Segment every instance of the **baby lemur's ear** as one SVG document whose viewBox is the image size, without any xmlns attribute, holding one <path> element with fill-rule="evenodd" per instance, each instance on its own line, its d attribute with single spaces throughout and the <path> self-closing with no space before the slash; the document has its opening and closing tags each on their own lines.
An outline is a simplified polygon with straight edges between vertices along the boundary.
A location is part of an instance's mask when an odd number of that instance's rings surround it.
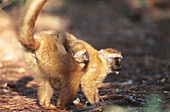
<svg viewBox="0 0 170 112">
<path fill-rule="evenodd" d="M 68 40 L 67 33 L 65 32 L 59 32 L 58 35 L 58 37 L 60 41 L 64 46 Z"/>
<path fill-rule="evenodd" d="M 59 32 L 58 35 L 58 37 L 60 41 L 64 46 L 68 46 L 72 44 L 75 40 L 77 40 L 76 36 L 75 38 L 74 35 L 71 34 L 66 32 Z"/>
</svg>

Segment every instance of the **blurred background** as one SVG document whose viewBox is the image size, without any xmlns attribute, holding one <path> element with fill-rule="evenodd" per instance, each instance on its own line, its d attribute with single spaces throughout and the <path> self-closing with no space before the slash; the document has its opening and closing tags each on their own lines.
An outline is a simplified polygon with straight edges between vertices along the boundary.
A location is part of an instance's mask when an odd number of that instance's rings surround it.
<svg viewBox="0 0 170 112">
<path fill-rule="evenodd" d="M 167 112 L 170 102 L 170 29 L 170 0 L 96 0 L 48 0 L 48 1 L 43 8 L 41 13 L 38 18 L 35 29 L 36 33 L 41 31 L 54 29 L 61 31 L 66 31 L 87 42 L 97 49 L 108 48 L 114 48 L 121 51 L 124 57 L 122 69 L 119 75 L 111 74 L 106 78 L 105 82 L 115 83 L 114 87 L 109 89 L 107 93 L 103 88 L 100 94 L 119 94 L 136 95 L 137 98 L 146 99 L 149 94 L 153 93 L 157 95 L 161 102 L 158 107 Z M 31 75 L 26 68 L 24 63 L 22 54 L 23 50 L 22 46 L 17 41 L 17 30 L 19 22 L 19 18 L 25 5 L 25 0 L 0 0 L 0 96 L 0 110 L 8 110 L 12 108 L 16 110 L 16 98 L 19 106 L 17 108 L 24 109 L 24 106 L 19 105 L 29 100 L 30 103 L 26 103 L 29 108 L 34 109 L 39 109 L 38 104 L 32 107 L 32 103 L 36 104 L 36 83 L 32 79 Z M 81 98 L 80 93 L 76 96 Z M 15 102 L 13 99 L 14 96 Z"/>
</svg>

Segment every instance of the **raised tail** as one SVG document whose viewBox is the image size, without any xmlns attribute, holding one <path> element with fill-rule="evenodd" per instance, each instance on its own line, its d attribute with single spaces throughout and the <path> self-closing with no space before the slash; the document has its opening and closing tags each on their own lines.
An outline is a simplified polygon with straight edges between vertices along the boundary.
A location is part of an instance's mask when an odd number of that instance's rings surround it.
<svg viewBox="0 0 170 112">
<path fill-rule="evenodd" d="M 43 6 L 47 0 L 27 0 L 27 2 L 25 8 L 21 17 L 19 28 L 19 31 L 18 40 L 24 47 L 34 51 L 38 49 L 39 45 L 39 44 L 34 38 L 33 31 L 35 24 L 35 23 L 40 12 Z"/>
</svg>

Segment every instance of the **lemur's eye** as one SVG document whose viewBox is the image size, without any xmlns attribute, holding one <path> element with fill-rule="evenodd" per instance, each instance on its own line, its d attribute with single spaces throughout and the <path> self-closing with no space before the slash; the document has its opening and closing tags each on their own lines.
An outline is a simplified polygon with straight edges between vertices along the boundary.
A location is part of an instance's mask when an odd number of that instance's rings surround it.
<svg viewBox="0 0 170 112">
<path fill-rule="evenodd" d="M 118 58 L 119 63 L 121 63 L 123 59 L 122 58 Z"/>
<path fill-rule="evenodd" d="M 108 58 L 108 62 L 112 62 L 113 60 L 113 58 Z"/>
</svg>

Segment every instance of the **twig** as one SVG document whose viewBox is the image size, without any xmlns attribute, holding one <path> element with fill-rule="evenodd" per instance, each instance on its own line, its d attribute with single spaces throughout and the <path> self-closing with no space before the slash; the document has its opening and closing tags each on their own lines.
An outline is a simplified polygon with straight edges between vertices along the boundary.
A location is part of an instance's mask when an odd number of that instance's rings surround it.
<svg viewBox="0 0 170 112">
<path fill-rule="evenodd" d="M 127 95 L 110 95 L 108 96 L 102 96 L 103 100 L 106 100 L 104 101 L 109 100 L 123 100 L 129 103 L 137 105 L 144 105 L 145 104 L 143 99 L 137 98 L 133 96 Z"/>
<path fill-rule="evenodd" d="M 145 104 L 143 100 L 139 98 L 135 98 L 134 96 L 124 95 L 111 95 L 107 96 L 101 96 L 104 101 L 102 102 L 97 103 L 90 106 L 79 108 L 73 109 L 72 112 L 78 112 L 82 111 L 85 112 L 89 112 L 89 111 L 91 112 L 102 111 L 102 109 L 109 105 L 114 104 L 126 104 L 130 105 L 128 104 L 139 106 L 141 106 Z"/>
<path fill-rule="evenodd" d="M 96 92 L 98 96 L 101 100 L 103 102 L 104 102 L 103 98 L 100 96 L 96 88 Z"/>
<path fill-rule="evenodd" d="M 112 83 L 102 83 L 98 84 L 98 88 L 110 88 L 116 86 L 121 86 L 130 85 L 134 83 L 130 80 L 130 81 L 119 83 L 118 82 Z"/>
<path fill-rule="evenodd" d="M 88 111 L 93 112 L 102 111 L 102 109 L 106 106 L 110 104 L 119 104 L 123 101 L 117 100 L 113 101 L 106 101 L 97 103 L 90 106 L 85 107 L 81 108 L 77 108 L 72 110 L 72 112 L 81 112 L 79 111 L 84 112 L 90 112 Z"/>
</svg>

